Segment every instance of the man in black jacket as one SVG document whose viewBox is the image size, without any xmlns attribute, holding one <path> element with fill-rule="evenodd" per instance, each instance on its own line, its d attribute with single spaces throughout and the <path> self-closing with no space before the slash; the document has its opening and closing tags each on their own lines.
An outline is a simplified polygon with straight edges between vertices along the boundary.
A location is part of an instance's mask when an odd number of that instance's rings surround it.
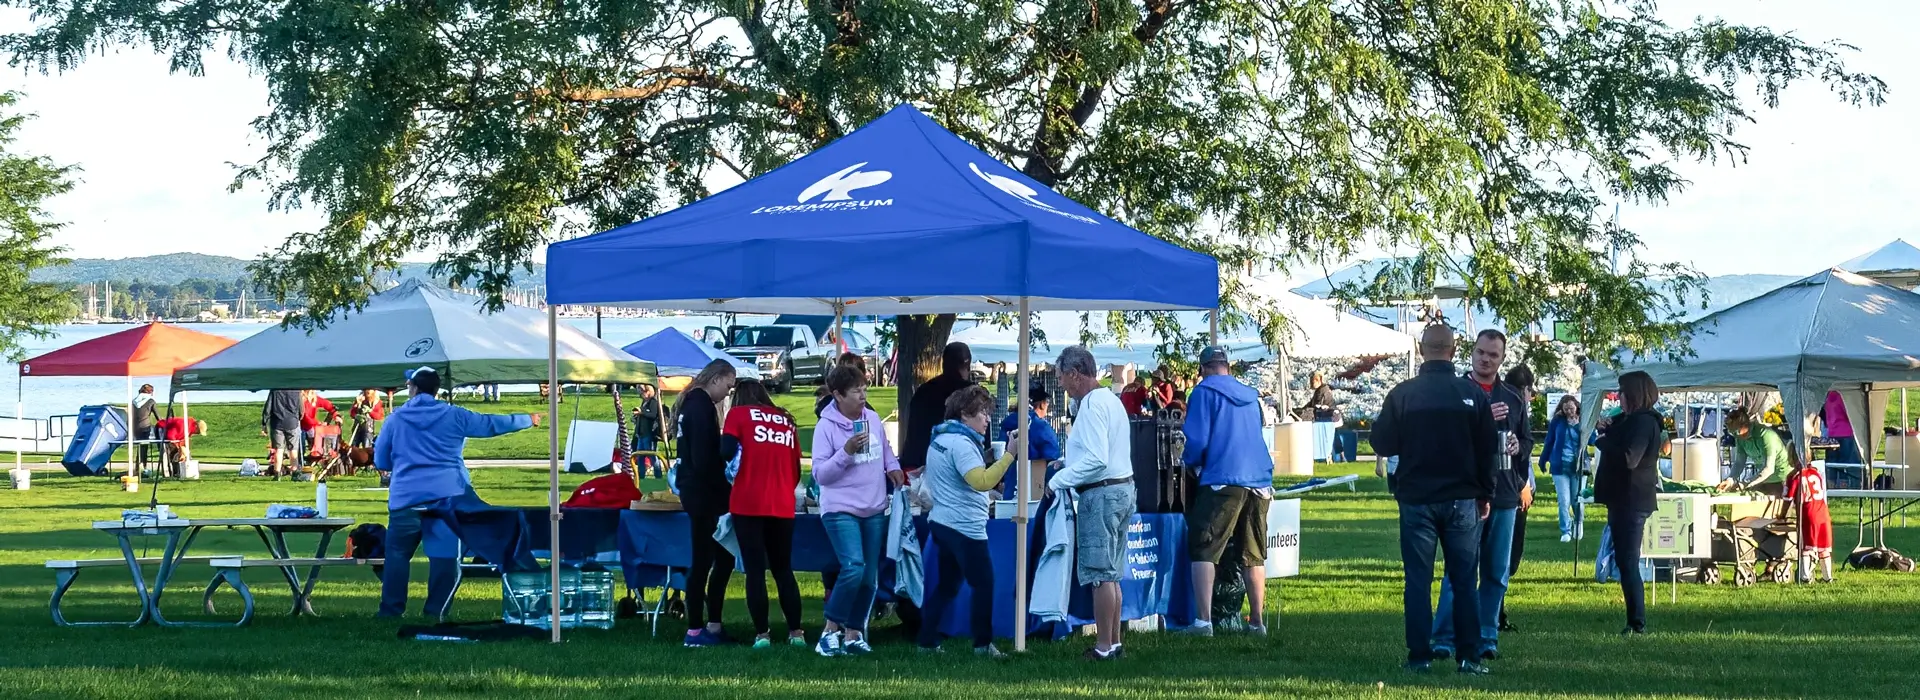
<svg viewBox="0 0 1920 700">
<path fill-rule="evenodd" d="M 1505 438 L 1494 443 L 1500 454 L 1495 457 L 1494 484 L 1489 514 L 1480 528 L 1478 597 L 1479 647 L 1458 649 L 1461 660 L 1497 658 L 1498 619 L 1511 575 L 1515 523 L 1524 500 L 1530 502 L 1533 487 L 1532 472 L 1522 460 L 1515 469 L 1514 458 L 1522 447 L 1532 444 L 1528 432 L 1527 401 L 1521 390 L 1501 381 L 1499 371 L 1506 358 L 1507 337 L 1499 330 L 1487 329 L 1478 334 L 1472 355 L 1471 370 L 1463 376 L 1487 395 L 1496 430 Z M 1435 622 L 1432 643 L 1435 657 L 1445 658 L 1455 653 L 1453 618 L 1442 614 Z M 1445 611 L 1458 602 L 1450 585 L 1443 582 L 1438 609 Z"/>
<path fill-rule="evenodd" d="M 289 477 L 300 467 L 300 454 L 304 448 L 301 427 L 302 410 L 301 391 L 296 389 L 276 389 L 270 391 L 263 406 L 261 435 L 268 437 L 272 455 L 268 474 L 277 480 L 284 470 Z"/>
<path fill-rule="evenodd" d="M 1399 458 L 1395 474 L 1395 495 L 1400 505 L 1401 552 L 1406 579 L 1404 591 L 1405 639 L 1408 651 L 1407 669 L 1416 672 L 1427 672 L 1433 657 L 1431 588 L 1437 544 L 1445 555 L 1447 581 L 1460 595 L 1452 610 L 1456 649 L 1480 649 L 1476 570 L 1481 521 L 1487 517 L 1494 488 L 1496 448 L 1493 416 L 1487 394 L 1469 380 L 1453 375 L 1454 338 L 1452 329 L 1441 324 L 1427 327 L 1420 341 L 1423 362 L 1417 376 L 1395 387 L 1386 398 L 1372 434 L 1372 446 L 1379 456 Z M 1485 674 L 1488 669 L 1477 659 L 1461 659 L 1459 669 L 1462 673 Z"/>
<path fill-rule="evenodd" d="M 965 343 L 953 342 L 945 347 L 943 353 L 943 371 L 939 376 L 914 389 L 907 416 L 907 421 L 898 458 L 904 470 L 924 468 L 933 429 L 944 421 L 946 401 L 952 394 L 965 387 L 973 384 L 971 377 L 971 350 Z"/>
</svg>

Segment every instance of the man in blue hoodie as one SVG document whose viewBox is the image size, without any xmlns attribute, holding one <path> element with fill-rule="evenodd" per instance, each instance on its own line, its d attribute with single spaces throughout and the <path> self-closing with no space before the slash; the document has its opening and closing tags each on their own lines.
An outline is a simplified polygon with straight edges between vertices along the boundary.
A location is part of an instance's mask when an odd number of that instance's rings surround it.
<svg viewBox="0 0 1920 700">
<path fill-rule="evenodd" d="M 477 537 L 492 545 L 484 549 L 513 553 L 489 556 L 494 562 L 517 560 L 520 528 L 503 516 L 483 519 L 491 532 L 464 533 L 461 520 L 472 526 L 481 519 L 465 517 L 491 508 L 474 493 L 462 454 L 466 439 L 491 437 L 539 426 L 539 414 L 495 415 L 481 414 L 436 400 L 442 380 L 433 368 L 423 367 L 405 373 L 411 399 L 388 415 L 374 447 L 375 469 L 391 473 L 389 516 L 379 616 L 397 617 L 404 614 L 412 558 L 420 545 L 426 520 L 438 521 L 460 538 Z M 458 581 L 458 554 L 452 559 L 430 556 L 427 613 L 443 617 Z"/>
<path fill-rule="evenodd" d="M 1232 377 L 1227 350 L 1221 346 L 1209 346 L 1200 355 L 1203 379 L 1190 393 L 1183 431 L 1186 441 L 1182 463 L 1198 472 L 1199 489 L 1189 519 L 1189 545 L 1197 622 L 1183 631 L 1187 634 L 1212 637 L 1211 609 L 1216 567 L 1231 541 L 1240 539 L 1246 584 L 1253 611 L 1264 610 L 1267 509 L 1272 498 L 1273 463 L 1261 435 L 1264 426 L 1257 391 Z M 1266 635 L 1265 625 L 1257 618 L 1247 628 L 1256 635 Z"/>
</svg>

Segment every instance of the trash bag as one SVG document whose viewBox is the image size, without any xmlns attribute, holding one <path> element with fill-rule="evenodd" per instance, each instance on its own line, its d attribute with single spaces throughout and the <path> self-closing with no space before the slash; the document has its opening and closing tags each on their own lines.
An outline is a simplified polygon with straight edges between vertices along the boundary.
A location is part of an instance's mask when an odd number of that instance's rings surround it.
<svg viewBox="0 0 1920 700">
<path fill-rule="evenodd" d="M 1242 611 L 1245 606 L 1248 592 L 1244 582 L 1243 551 L 1245 544 L 1241 538 L 1235 537 L 1227 546 L 1216 569 L 1211 615 L 1216 625 L 1224 625 L 1230 628 L 1237 626 L 1242 619 Z"/>
</svg>

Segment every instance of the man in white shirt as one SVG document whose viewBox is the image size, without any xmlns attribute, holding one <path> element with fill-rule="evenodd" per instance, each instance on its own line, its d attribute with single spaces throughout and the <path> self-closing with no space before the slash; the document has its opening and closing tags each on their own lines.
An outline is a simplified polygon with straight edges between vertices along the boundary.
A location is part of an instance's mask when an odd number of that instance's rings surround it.
<svg viewBox="0 0 1920 700">
<path fill-rule="evenodd" d="M 1122 657 L 1122 596 L 1119 584 L 1124 567 L 1126 529 L 1136 511 L 1136 488 L 1132 481 L 1131 431 L 1126 409 L 1112 390 L 1100 386 L 1097 365 L 1091 353 L 1082 346 L 1066 347 L 1056 362 L 1060 385 L 1074 402 L 1072 427 L 1064 452 L 1062 468 L 1048 481 L 1049 489 L 1071 489 L 1078 495 L 1075 524 L 1076 574 L 1080 584 L 1092 587 L 1098 643 L 1084 655 L 1095 661 L 1112 660 Z"/>
</svg>

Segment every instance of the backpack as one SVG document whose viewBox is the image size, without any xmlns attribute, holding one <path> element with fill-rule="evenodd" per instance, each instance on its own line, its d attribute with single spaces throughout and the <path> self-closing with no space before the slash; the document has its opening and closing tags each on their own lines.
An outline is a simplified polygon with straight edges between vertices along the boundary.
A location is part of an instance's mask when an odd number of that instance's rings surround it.
<svg viewBox="0 0 1920 700">
<path fill-rule="evenodd" d="M 345 558 L 382 560 L 385 556 L 384 545 L 387 535 L 387 530 L 383 525 L 376 523 L 362 523 L 349 532 L 347 537 L 348 541 Z"/>
<path fill-rule="evenodd" d="M 584 508 L 605 508 L 624 509 L 629 507 L 633 501 L 642 499 L 642 495 L 631 475 L 624 473 L 615 473 L 597 477 L 581 484 L 563 505 L 567 507 Z"/>
<path fill-rule="evenodd" d="M 1882 548 L 1875 548 L 1858 551 L 1849 556 L 1847 562 L 1850 567 L 1857 569 L 1873 569 L 1911 572 L 1915 570 L 1914 561 L 1890 549 Z"/>
</svg>

